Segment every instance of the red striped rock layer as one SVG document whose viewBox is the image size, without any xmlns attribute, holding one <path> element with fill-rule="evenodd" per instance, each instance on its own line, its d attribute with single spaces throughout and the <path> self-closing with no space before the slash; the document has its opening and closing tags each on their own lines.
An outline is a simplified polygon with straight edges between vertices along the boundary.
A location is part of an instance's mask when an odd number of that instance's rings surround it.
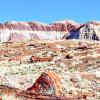
<svg viewBox="0 0 100 100">
<path fill-rule="evenodd" d="M 45 24 L 37 22 L 20 22 L 10 21 L 12 22 L 3 23 L 5 24 L 0 24 L 0 32 L 1 42 L 15 41 L 19 41 L 33 39 L 47 39 L 51 40 L 62 39 L 63 36 L 67 33 L 71 31 L 73 31 L 77 30 L 80 26 L 80 24 L 77 24 L 73 22 L 67 21 L 62 22 L 58 22 L 50 24 L 46 25 L 48 24 Z"/>
</svg>

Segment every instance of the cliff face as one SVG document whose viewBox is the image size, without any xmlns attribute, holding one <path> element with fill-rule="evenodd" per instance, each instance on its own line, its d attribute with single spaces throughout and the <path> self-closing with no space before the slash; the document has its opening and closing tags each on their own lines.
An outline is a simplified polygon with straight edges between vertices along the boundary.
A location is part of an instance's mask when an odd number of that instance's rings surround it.
<svg viewBox="0 0 100 100">
<path fill-rule="evenodd" d="M 81 25 L 73 22 L 71 22 L 66 20 L 66 21 L 57 22 L 50 24 L 47 25 L 47 24 L 36 22 L 17 22 L 13 21 L 4 23 L 5 24 L 0 24 L 0 39 L 1 39 L 0 41 L 2 42 L 15 41 L 19 41 L 33 39 L 38 39 L 45 40 L 43 39 L 52 40 L 62 39 L 63 36 L 69 32 L 77 30 L 80 26 Z"/>
<path fill-rule="evenodd" d="M 92 41 L 96 40 L 99 41 L 100 39 L 100 22 L 89 22 L 80 27 L 77 31 L 73 32 L 69 32 L 69 35 L 65 36 L 66 39 L 76 39 L 87 40 Z"/>
</svg>

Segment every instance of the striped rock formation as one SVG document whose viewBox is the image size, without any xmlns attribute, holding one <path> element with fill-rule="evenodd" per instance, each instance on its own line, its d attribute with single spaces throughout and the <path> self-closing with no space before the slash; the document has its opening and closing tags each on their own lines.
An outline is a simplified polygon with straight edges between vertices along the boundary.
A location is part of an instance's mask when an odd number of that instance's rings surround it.
<svg viewBox="0 0 100 100">
<path fill-rule="evenodd" d="M 7 42 L 11 41 L 9 42 L 20 41 L 26 41 L 31 39 L 48 40 L 59 40 L 64 38 L 69 39 L 74 39 L 91 40 L 100 40 L 100 33 L 99 35 L 100 29 L 100 22 L 98 22 L 94 21 L 83 24 L 79 24 L 71 20 L 66 20 L 62 21 L 58 21 L 50 24 L 46 24 L 37 22 L 33 21 L 35 22 L 18 22 L 14 21 L 3 23 L 5 24 L 0 24 L 0 41 L 3 42 Z"/>
<path fill-rule="evenodd" d="M 83 40 L 96 41 L 94 40 L 99 41 L 100 39 L 100 22 L 89 22 L 83 25 L 77 30 L 73 32 L 69 32 L 69 34 L 68 34 L 63 38 L 70 39 L 79 39 Z"/>
<path fill-rule="evenodd" d="M 50 24 L 47 25 L 47 24 L 36 22 L 18 22 L 14 21 L 3 23 L 5 24 L 0 24 L 0 40 L 1 42 L 5 42 L 12 41 L 10 42 L 17 41 L 21 41 L 33 39 L 37 39 L 44 40 L 44 39 L 49 40 L 55 40 L 62 39 L 63 36 L 69 32 L 77 30 L 80 26 L 81 25 L 69 20 L 64 20 L 66 21 L 61 21 Z"/>
</svg>

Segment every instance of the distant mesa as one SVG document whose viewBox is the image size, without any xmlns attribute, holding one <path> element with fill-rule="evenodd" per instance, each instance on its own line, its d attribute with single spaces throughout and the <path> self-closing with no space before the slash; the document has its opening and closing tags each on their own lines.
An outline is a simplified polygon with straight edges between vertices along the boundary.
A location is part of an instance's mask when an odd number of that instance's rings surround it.
<svg viewBox="0 0 100 100">
<path fill-rule="evenodd" d="M 87 40 L 91 40 L 89 41 L 95 40 L 99 41 L 100 39 L 100 22 L 98 21 L 92 21 L 84 24 L 80 24 L 75 22 L 71 20 L 62 20 L 64 21 L 59 21 L 49 24 L 42 23 L 34 21 L 35 22 L 19 22 L 13 21 L 7 22 L 2 24 L 1 22 L 0 27 L 0 42 L 12 42 L 21 41 L 25 41 L 33 39 L 42 40 L 53 40 L 70 39 L 76 39 Z"/>
</svg>

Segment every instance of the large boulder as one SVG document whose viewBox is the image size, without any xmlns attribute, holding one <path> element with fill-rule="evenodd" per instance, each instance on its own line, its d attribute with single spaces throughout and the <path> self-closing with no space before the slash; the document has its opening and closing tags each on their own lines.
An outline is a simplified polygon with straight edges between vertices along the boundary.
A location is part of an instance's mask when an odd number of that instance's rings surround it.
<svg viewBox="0 0 100 100">
<path fill-rule="evenodd" d="M 47 71 L 49 72 L 45 72 L 41 74 L 41 75 L 36 81 L 33 86 L 27 89 L 27 91 L 30 91 L 33 92 L 31 91 L 35 92 L 33 91 L 38 92 L 44 94 L 61 95 L 59 96 L 63 95 L 63 87 L 60 79 L 57 74 L 51 71 Z"/>
</svg>

